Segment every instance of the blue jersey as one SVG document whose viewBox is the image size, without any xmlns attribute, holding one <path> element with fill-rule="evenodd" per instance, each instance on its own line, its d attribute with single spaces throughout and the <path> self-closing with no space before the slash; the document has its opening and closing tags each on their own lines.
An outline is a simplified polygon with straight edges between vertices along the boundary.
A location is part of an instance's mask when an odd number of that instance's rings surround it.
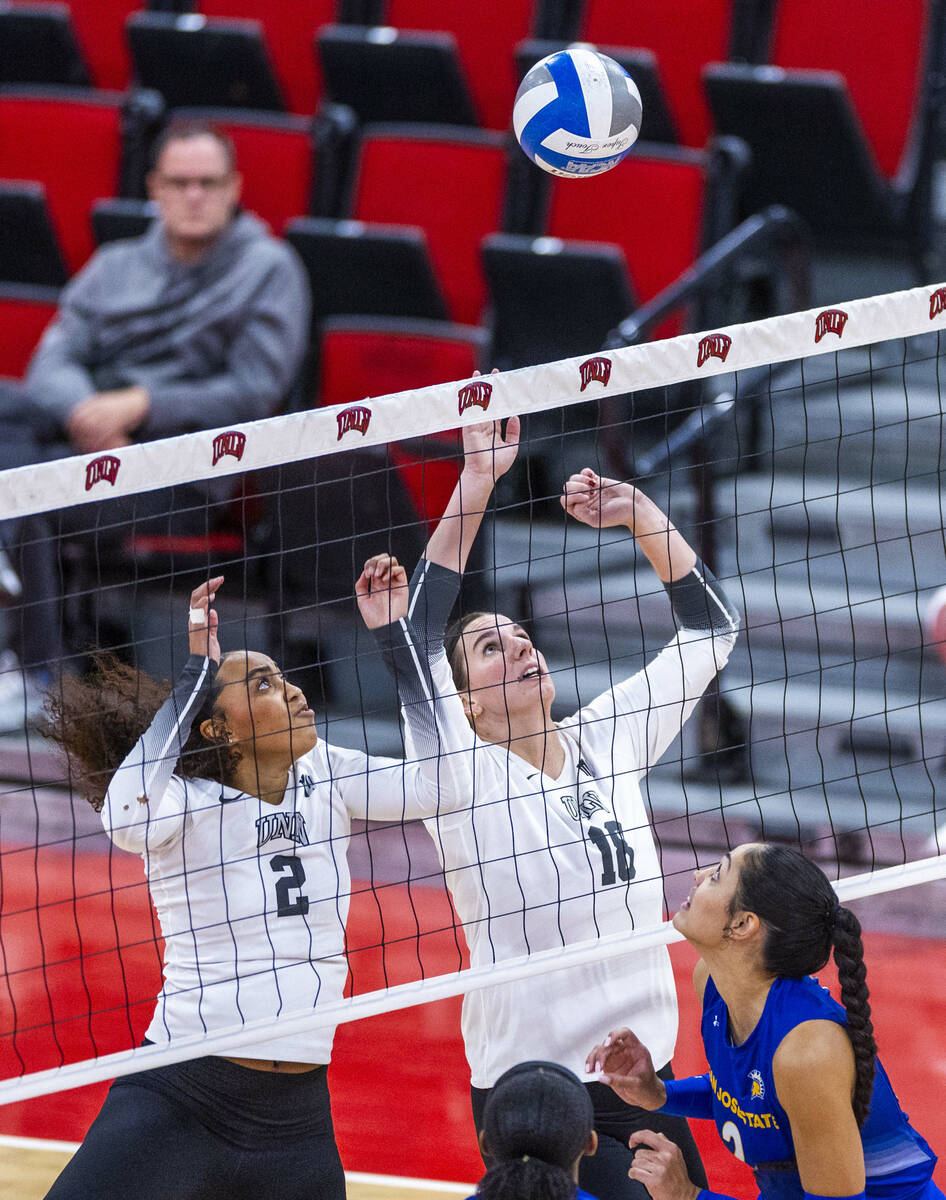
<svg viewBox="0 0 946 1200">
<path fill-rule="evenodd" d="M 720 1136 L 732 1153 L 752 1167 L 765 1200 L 801 1200 L 803 1190 L 794 1161 L 794 1149 L 788 1117 L 778 1101 L 772 1070 L 773 1057 L 784 1037 L 796 1026 L 808 1020 L 829 1020 L 845 1026 L 846 1012 L 813 977 L 796 980 L 777 978 L 770 988 L 762 1015 L 745 1043 L 733 1047 L 728 1034 L 728 1011 L 711 978 L 707 980 L 703 1001 L 702 1034 L 713 1093 L 713 1114 Z M 937 1159 L 922 1137 L 911 1126 L 878 1059 L 869 1115 L 861 1130 L 866 1174 L 866 1195 L 881 1200 L 902 1200 L 923 1189 L 931 1177 Z"/>
</svg>

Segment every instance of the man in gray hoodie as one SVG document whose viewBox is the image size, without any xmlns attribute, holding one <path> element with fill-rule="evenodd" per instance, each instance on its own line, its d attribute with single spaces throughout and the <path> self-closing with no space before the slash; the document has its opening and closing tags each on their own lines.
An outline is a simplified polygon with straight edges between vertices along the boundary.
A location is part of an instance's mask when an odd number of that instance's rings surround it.
<svg viewBox="0 0 946 1200">
<path fill-rule="evenodd" d="M 99 453 L 136 442 L 258 419 L 275 412 L 296 379 L 309 335 L 310 300 L 305 273 L 290 246 L 272 237 L 257 217 L 237 211 L 241 184 L 231 140 L 207 123 L 172 124 L 159 141 L 147 186 L 159 215 L 145 235 L 103 246 L 64 290 L 58 315 L 46 331 L 28 369 L 25 386 L 11 413 L 9 401 L 1 424 L 16 432 L 0 439 L 0 468 L 78 453 Z M 168 494 L 158 492 L 82 508 L 20 522 L 18 530 L 7 527 L 4 538 L 23 583 L 22 608 L 13 614 L 9 632 L 28 671 L 61 654 L 53 527 L 71 533 L 135 515 L 139 530 L 150 517 L 168 532 Z M 204 527 L 204 500 L 225 500 L 229 482 L 177 490 L 173 530 Z"/>
<path fill-rule="evenodd" d="M 136 442 L 265 417 L 276 409 L 292 383 L 302 358 L 308 333 L 309 299 L 304 271 L 288 244 L 271 237 L 262 223 L 250 214 L 234 215 L 241 190 L 232 143 L 208 125 L 171 125 L 159 144 L 148 190 L 160 216 L 143 237 L 113 243 L 100 249 L 64 291 L 59 314 L 47 330 L 30 365 L 25 386 L 32 401 L 66 437 L 74 452 L 97 452 Z"/>
</svg>

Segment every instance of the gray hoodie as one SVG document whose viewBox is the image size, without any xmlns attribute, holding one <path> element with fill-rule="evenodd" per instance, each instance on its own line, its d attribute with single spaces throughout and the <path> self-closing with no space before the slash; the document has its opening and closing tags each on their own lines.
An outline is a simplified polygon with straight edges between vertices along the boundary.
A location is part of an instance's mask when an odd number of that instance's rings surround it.
<svg viewBox="0 0 946 1200">
<path fill-rule="evenodd" d="M 197 265 L 184 265 L 170 257 L 159 220 L 142 237 L 110 243 L 99 250 L 63 292 L 58 316 L 46 331 L 31 362 L 25 384 L 32 401 L 63 425 L 76 404 L 94 392 L 141 384 L 150 394 L 151 412 L 135 436 L 141 441 L 270 416 L 284 397 L 302 361 L 308 335 L 310 304 L 307 279 L 290 246 L 270 236 L 258 218 L 245 213 L 236 217 Z"/>
</svg>

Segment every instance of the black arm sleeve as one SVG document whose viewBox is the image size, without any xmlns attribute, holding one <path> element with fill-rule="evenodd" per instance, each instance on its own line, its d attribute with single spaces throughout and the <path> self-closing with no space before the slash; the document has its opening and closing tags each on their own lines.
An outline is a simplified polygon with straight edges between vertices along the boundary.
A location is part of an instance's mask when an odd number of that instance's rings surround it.
<svg viewBox="0 0 946 1200">
<path fill-rule="evenodd" d="M 445 630 L 462 582 L 461 574 L 421 558 L 411 578 L 408 617 L 422 642 L 427 648 L 429 655 L 443 640 Z"/>
<path fill-rule="evenodd" d="M 664 584 L 679 626 L 685 629 L 711 631 L 715 633 L 735 633 L 739 625 L 739 615 L 719 583 L 701 560 L 697 559 L 694 569 L 682 579 Z"/>
</svg>

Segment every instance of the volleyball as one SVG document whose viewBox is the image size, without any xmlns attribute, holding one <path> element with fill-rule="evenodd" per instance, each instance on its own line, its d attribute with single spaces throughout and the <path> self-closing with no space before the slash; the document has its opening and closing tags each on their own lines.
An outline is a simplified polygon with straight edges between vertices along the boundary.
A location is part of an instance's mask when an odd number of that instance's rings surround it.
<svg viewBox="0 0 946 1200">
<path fill-rule="evenodd" d="M 642 114 L 641 96 L 631 76 L 614 60 L 589 48 L 575 47 L 546 56 L 528 71 L 518 89 L 513 108 L 513 130 L 524 152 L 537 166 L 558 177 L 575 178 L 597 175 L 614 168 L 629 151 L 638 136 Z"/>
</svg>

